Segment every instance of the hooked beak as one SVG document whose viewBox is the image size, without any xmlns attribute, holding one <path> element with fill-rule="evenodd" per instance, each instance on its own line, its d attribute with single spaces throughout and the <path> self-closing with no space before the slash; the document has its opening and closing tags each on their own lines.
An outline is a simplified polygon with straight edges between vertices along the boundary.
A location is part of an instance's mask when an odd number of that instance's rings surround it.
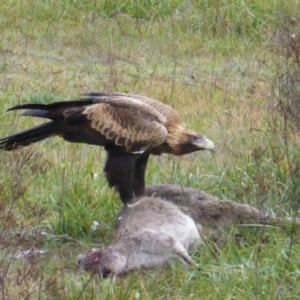
<svg viewBox="0 0 300 300">
<path fill-rule="evenodd" d="M 205 144 L 206 150 L 213 152 L 214 152 L 215 148 L 215 146 L 214 142 L 210 140 L 205 137 L 206 138 L 206 142 Z"/>
<path fill-rule="evenodd" d="M 195 146 L 201 148 L 203 150 L 207 150 L 213 152 L 214 152 L 215 147 L 214 142 L 213 142 L 204 136 L 201 136 L 201 139 L 200 137 L 194 140 L 193 143 Z"/>
</svg>

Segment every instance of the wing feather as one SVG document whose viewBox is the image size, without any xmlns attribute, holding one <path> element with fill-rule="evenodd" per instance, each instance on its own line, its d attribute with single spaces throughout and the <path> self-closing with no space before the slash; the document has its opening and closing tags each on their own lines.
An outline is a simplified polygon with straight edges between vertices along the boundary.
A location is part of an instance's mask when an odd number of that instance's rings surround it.
<svg viewBox="0 0 300 300">
<path fill-rule="evenodd" d="M 92 105 L 87 107 L 83 112 L 91 122 L 92 128 L 98 131 L 108 139 L 114 140 L 115 144 L 119 146 L 124 146 L 128 152 L 135 153 L 141 153 L 154 148 L 166 141 L 168 132 L 165 126 L 166 118 L 158 111 L 147 104 L 129 97 L 117 96 L 104 98 Z"/>
<path fill-rule="evenodd" d="M 167 121 L 166 117 L 156 108 L 136 98 L 131 97 L 125 94 L 126 95 L 119 95 L 117 94 L 116 96 L 104 97 L 95 98 L 94 101 L 95 104 L 99 103 L 108 104 L 111 106 L 136 110 L 140 110 L 145 115 L 152 115 L 152 117 L 155 117 L 158 121 L 162 123 L 166 123 Z"/>
<path fill-rule="evenodd" d="M 145 104 L 160 112 L 166 119 L 168 123 L 171 123 L 175 125 L 180 124 L 182 124 L 182 121 L 177 111 L 170 106 L 159 101 L 145 96 L 137 95 L 133 94 L 117 93 L 110 93 L 101 92 L 97 93 L 91 93 L 85 94 L 87 100 L 95 102 L 110 101 L 110 99 L 117 97 L 120 99 L 127 99 L 129 98 Z"/>
</svg>

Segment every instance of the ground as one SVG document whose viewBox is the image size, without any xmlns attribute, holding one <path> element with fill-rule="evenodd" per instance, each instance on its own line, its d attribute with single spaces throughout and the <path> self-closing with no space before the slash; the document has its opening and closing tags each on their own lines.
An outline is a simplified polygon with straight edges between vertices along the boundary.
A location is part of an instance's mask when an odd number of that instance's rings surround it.
<svg viewBox="0 0 300 300">
<path fill-rule="evenodd" d="M 1 32 L 0 55 L 0 137 L 39 124 L 39 120 L 20 117 L 15 112 L 4 112 L 8 108 L 19 103 L 36 102 L 48 103 L 55 100 L 74 99 L 89 91 L 120 91 L 150 96 L 176 107 L 188 127 L 204 134 L 216 143 L 216 153 L 197 153 L 179 158 L 171 156 L 151 157 L 146 176 L 147 184 L 174 183 L 201 189 L 220 198 L 251 204 L 272 214 L 295 217 L 299 208 L 300 196 L 299 109 L 299 31 L 299 5 L 291 1 L 208 1 L 124 1 L 27 1 L 9 0 L 0 4 L 0 26 Z M 201 268 L 184 270 L 177 266 L 132 273 L 113 282 L 78 273 L 75 264 L 76 256 L 91 247 L 109 243 L 115 217 L 122 205 L 118 197 L 107 185 L 102 172 L 105 155 L 103 149 L 91 146 L 69 144 L 58 138 L 53 138 L 13 153 L 0 152 L 0 220 L 0 294 L 3 299 L 273 299 L 297 299 L 300 293 L 299 276 L 299 238 L 293 227 L 283 231 L 275 226 L 265 227 L 252 226 L 228 229 L 225 241 L 219 244 L 210 239 L 192 256 Z M 24 251 L 44 251 L 23 259 Z M 95 220 L 100 226 L 94 231 L 91 226 Z"/>
</svg>

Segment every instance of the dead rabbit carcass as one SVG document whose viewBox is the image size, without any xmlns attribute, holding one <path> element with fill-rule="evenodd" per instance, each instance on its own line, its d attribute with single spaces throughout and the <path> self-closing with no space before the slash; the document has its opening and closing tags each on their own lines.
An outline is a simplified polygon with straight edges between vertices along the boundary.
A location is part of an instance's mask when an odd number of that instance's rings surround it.
<svg viewBox="0 0 300 300">
<path fill-rule="evenodd" d="M 117 218 L 116 231 L 113 241 L 110 246 L 100 249 L 94 249 L 88 250 L 86 254 L 79 255 L 77 262 L 80 267 L 85 270 L 89 270 L 104 276 L 111 274 L 120 274 L 135 269 L 144 268 L 148 268 L 163 264 L 175 258 L 179 258 L 184 265 L 195 265 L 195 263 L 188 253 L 191 249 L 195 249 L 200 243 L 200 234 L 201 226 L 197 227 L 197 225 L 191 217 L 185 214 L 174 204 L 160 198 L 144 196 L 137 201 L 124 207 Z"/>
<path fill-rule="evenodd" d="M 103 276 L 113 274 L 117 275 L 134 269 L 149 268 L 169 262 L 177 258 L 185 265 L 196 265 L 193 259 L 189 256 L 188 252 L 196 248 L 201 242 L 201 233 L 203 229 L 207 232 L 215 231 L 218 227 L 230 226 L 235 223 L 266 222 L 269 218 L 266 214 L 249 205 L 237 203 L 233 201 L 224 200 L 222 201 L 201 191 L 191 188 L 168 184 L 147 187 L 146 195 L 136 199 L 122 209 L 117 218 L 115 233 L 111 245 L 100 249 L 92 249 L 78 256 L 77 263 L 81 269 L 91 271 Z"/>
</svg>

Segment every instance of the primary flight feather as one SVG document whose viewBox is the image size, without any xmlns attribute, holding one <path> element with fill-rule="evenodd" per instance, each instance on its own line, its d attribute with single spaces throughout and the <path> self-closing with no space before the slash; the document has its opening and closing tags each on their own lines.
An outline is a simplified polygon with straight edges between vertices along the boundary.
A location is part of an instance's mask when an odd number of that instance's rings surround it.
<svg viewBox="0 0 300 300">
<path fill-rule="evenodd" d="M 150 154 L 158 155 L 164 153 L 169 153 L 175 155 L 182 155 L 200 150 L 214 150 L 214 143 L 202 135 L 186 128 L 179 115 L 173 108 L 156 100 L 144 96 L 119 93 L 91 93 L 85 95 L 85 98 L 79 100 L 56 102 L 49 104 L 26 104 L 13 107 L 8 110 L 26 109 L 22 115 L 50 119 L 51 121 L 35 127 L 0 139 L 0 149 L 10 151 L 39 141 L 52 136 L 61 136 L 65 141 L 103 146 L 108 154 L 104 170 L 109 185 L 116 188 L 120 195 L 122 201 L 126 203 L 135 196 L 143 195 L 145 188 L 144 176 L 147 163 Z"/>
</svg>

